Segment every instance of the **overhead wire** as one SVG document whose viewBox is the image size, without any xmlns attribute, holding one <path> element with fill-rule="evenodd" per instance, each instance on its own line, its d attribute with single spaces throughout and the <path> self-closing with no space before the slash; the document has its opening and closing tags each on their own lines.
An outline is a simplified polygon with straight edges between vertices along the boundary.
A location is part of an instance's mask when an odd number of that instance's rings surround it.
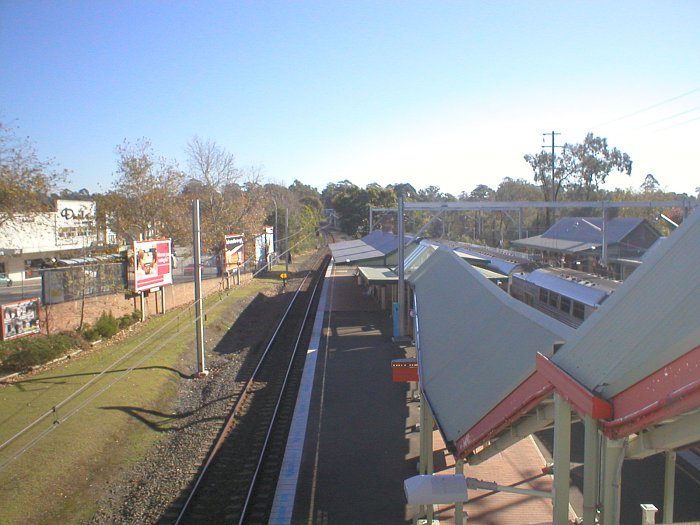
<svg viewBox="0 0 700 525">
<path fill-rule="evenodd" d="M 605 126 L 613 123 L 621 121 L 657 108 L 668 103 L 675 101 L 700 91 L 700 87 L 659 102 L 616 118 L 612 120 L 595 125 L 593 128 L 597 128 L 601 126 Z"/>
<path fill-rule="evenodd" d="M 0 465 L 0 471 L 24 454 L 57 428 L 59 424 L 66 421 L 83 409 L 92 401 L 127 376 L 141 364 L 161 350 L 175 337 L 179 334 L 179 329 L 163 340 L 134 364 L 122 371 L 121 375 L 90 396 L 66 415 L 53 421 L 50 427 L 46 428 L 12 456 Z M 2 447 L 6 446 L 35 426 L 49 415 L 55 413 L 56 409 L 64 405 L 96 381 L 119 363 L 131 356 L 167 328 L 180 319 L 176 316 L 150 335 L 138 346 L 111 364 L 82 387 L 55 406 L 48 412 L 44 414 L 4 443 Z M 186 309 L 191 309 L 192 305 Z"/>
<path fill-rule="evenodd" d="M 4 448 L 20 437 L 36 425 L 48 417 L 76 397 L 110 371 L 117 365 L 130 357 L 140 349 L 140 345 L 136 347 L 119 358 L 101 371 L 95 376 L 82 386 L 55 405 L 49 410 L 38 417 L 32 422 L 0 445 L 0 451 Z M 174 323 L 176 317 L 168 322 L 145 339 L 143 344 L 147 343 L 153 338 L 157 336 L 164 330 Z"/>
<path fill-rule="evenodd" d="M 179 323 L 179 316 L 175 316 L 150 335 L 139 345 L 116 360 L 79 388 L 8 439 L 0 445 L 0 450 L 4 449 L 23 435 L 61 408 L 103 377 L 116 366 L 130 357 L 162 332 L 177 322 Z M 130 373 L 139 365 L 162 349 L 179 331 L 164 339 L 164 340 L 135 364 L 123 371 L 122 375 L 94 394 L 62 418 L 56 419 L 53 423 L 10 458 L 0 465 L 0 471 L 23 454 L 56 428 L 58 423 L 64 422 L 81 410 L 94 399 Z M 283 253 L 286 253 L 310 237 L 313 233 L 309 234 L 298 241 Z M 304 232 L 302 228 L 295 233 L 286 237 L 286 241 Z M 267 268 L 267 264 L 253 274 L 253 278 Z M 194 306 L 190 305 L 186 312 Z"/>
</svg>

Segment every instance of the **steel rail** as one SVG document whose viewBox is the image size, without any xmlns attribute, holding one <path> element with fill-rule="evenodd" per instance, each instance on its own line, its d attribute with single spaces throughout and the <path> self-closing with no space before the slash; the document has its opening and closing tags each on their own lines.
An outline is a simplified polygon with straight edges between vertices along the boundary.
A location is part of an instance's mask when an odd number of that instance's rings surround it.
<svg viewBox="0 0 700 525">
<path fill-rule="evenodd" d="M 235 403 L 215 443 L 211 449 L 193 486 L 179 513 L 173 525 L 180 525 L 189 509 L 192 502 L 198 491 L 212 464 L 217 457 L 230 432 L 233 427 L 241 407 L 247 399 L 257 378 L 258 373 L 267 357 L 270 350 L 274 343 L 279 332 L 285 323 L 290 312 L 301 292 L 302 287 L 312 273 L 311 269 L 304 277 L 286 309 L 268 342 L 264 351 L 261 355 L 255 368 L 246 382 L 244 387 L 241 391 L 241 395 Z"/>
<path fill-rule="evenodd" d="M 314 285 L 309 302 L 306 308 L 302 322 L 287 367 L 279 395 L 276 401 L 275 406 L 265 438 L 261 452 L 243 505 L 238 523 L 244 525 L 248 510 L 251 501 L 261 468 L 265 458 L 273 429 L 275 425 L 279 411 L 293 367 L 295 358 L 299 350 L 299 346 L 309 318 L 313 304 L 319 288 L 319 283 L 323 281 L 322 277 L 317 279 Z M 325 273 L 325 264 L 318 270 L 321 276 Z"/>
</svg>

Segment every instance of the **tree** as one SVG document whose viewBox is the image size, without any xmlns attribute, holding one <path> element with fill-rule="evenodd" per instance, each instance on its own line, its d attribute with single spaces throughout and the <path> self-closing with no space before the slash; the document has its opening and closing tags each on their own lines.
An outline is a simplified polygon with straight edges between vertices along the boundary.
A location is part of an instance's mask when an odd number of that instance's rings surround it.
<svg viewBox="0 0 700 525">
<path fill-rule="evenodd" d="M 545 201 L 552 202 L 557 201 L 571 174 L 569 170 L 563 169 L 564 160 L 563 156 L 555 157 L 553 166 L 552 159 L 552 154 L 543 151 L 536 154 L 528 154 L 523 157 L 530 165 L 533 170 L 533 177 L 535 181 L 540 187 Z M 546 207 L 546 226 L 551 225 L 552 210 Z"/>
<path fill-rule="evenodd" d="M 397 183 L 399 184 L 388 185 L 387 188 L 393 191 L 396 196 L 403 195 L 405 202 L 408 202 L 417 200 L 418 193 L 412 185 L 408 183 Z"/>
<path fill-rule="evenodd" d="M 545 201 L 555 202 L 565 193 L 567 197 L 577 200 L 592 200 L 608 176 L 615 170 L 630 175 L 632 164 L 629 155 L 615 148 L 610 149 L 605 138 L 597 137 L 588 132 L 582 144 L 565 144 L 561 154 L 556 156 L 553 163 L 551 154 L 543 151 L 536 154 L 526 154 L 523 159 L 531 165 L 535 182 L 540 186 Z M 551 224 L 551 209 L 546 209 L 547 225 Z"/>
<path fill-rule="evenodd" d="M 495 198 L 495 193 L 493 189 L 488 186 L 483 184 L 479 184 L 472 190 L 466 200 L 471 201 L 493 201 Z"/>
<path fill-rule="evenodd" d="M 323 210 L 323 206 L 319 192 L 314 188 L 309 185 L 304 184 L 297 180 L 295 180 L 289 189 L 296 198 L 299 203 L 304 206 L 308 206 L 312 210 L 320 216 L 320 215 Z"/>
<path fill-rule="evenodd" d="M 540 186 L 544 200 L 547 201 L 556 202 L 571 173 L 562 169 L 562 161 L 561 157 L 555 157 L 554 167 L 552 164 L 552 154 L 543 151 L 536 154 L 528 154 L 523 157 L 533 170 L 533 177 L 536 183 Z"/>
<path fill-rule="evenodd" d="M 149 141 L 143 138 L 132 144 L 126 141 L 116 147 L 117 159 L 117 179 L 113 184 L 113 189 L 101 199 L 109 227 L 122 237 L 131 239 L 165 237 L 180 239 L 186 238 L 190 234 L 189 215 L 181 197 L 185 176 L 178 168 L 176 163 L 156 156 Z"/>
<path fill-rule="evenodd" d="M 235 156 L 212 140 L 203 140 L 196 136 L 186 146 L 190 179 L 183 191 L 183 196 L 186 201 L 199 199 L 202 229 L 202 244 L 210 251 L 217 251 L 222 248 L 225 235 L 238 232 L 253 235 L 261 232 L 265 218 L 264 189 L 260 185 L 261 173 L 259 169 L 239 169 L 235 162 Z"/>
<path fill-rule="evenodd" d="M 369 207 L 396 207 L 397 203 L 396 195 L 391 187 L 383 187 L 375 183 L 369 184 L 364 190 L 346 180 L 336 184 L 329 183 L 323 193 L 323 199 L 330 199 L 330 206 L 339 214 L 341 230 L 351 235 L 362 235 L 368 233 L 369 221 Z"/>
<path fill-rule="evenodd" d="M 564 150 L 568 155 L 564 155 L 565 161 L 570 154 L 572 184 L 575 188 L 582 189 L 586 200 L 593 199 L 601 184 L 604 184 L 608 176 L 614 171 L 630 175 L 632 168 L 632 162 L 629 155 L 615 148 L 610 149 L 605 138 L 595 136 L 591 133 L 587 133 L 583 143 L 574 145 L 565 145 Z"/>
<path fill-rule="evenodd" d="M 660 185 L 657 179 L 651 174 L 647 174 L 644 181 L 640 187 L 643 193 L 654 193 L 660 190 Z"/>
<path fill-rule="evenodd" d="M 48 195 L 61 183 L 65 182 L 68 177 L 68 170 L 57 170 L 52 160 L 44 160 L 40 159 L 34 145 L 28 138 L 22 139 L 18 138 L 14 128 L 0 122 L 0 225 L 18 214 L 29 214 L 50 210 Z"/>
</svg>

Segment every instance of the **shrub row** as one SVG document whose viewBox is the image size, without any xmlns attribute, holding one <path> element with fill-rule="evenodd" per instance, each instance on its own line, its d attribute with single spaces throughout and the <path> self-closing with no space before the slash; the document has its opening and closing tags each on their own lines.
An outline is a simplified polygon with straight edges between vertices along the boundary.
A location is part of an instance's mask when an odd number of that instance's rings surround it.
<svg viewBox="0 0 700 525">
<path fill-rule="evenodd" d="M 102 338 L 107 339 L 113 336 L 120 330 L 128 327 L 141 319 L 141 311 L 136 311 L 131 314 L 116 318 L 110 313 L 103 313 L 93 327 L 85 326 L 82 331 L 69 332 L 47 335 L 42 334 L 0 342 L 0 375 L 22 371 L 34 366 L 40 365 L 62 356 L 70 350 L 86 347 L 89 343 Z"/>
<path fill-rule="evenodd" d="M 50 335 L 38 335 L 2 342 L 0 346 L 0 371 L 4 373 L 12 373 L 45 363 L 62 355 L 72 348 L 79 348 L 84 342 L 78 333 L 59 333 Z"/>
<path fill-rule="evenodd" d="M 130 315 L 125 315 L 119 318 L 115 318 L 110 311 L 109 315 L 104 311 L 93 327 L 87 325 L 83 328 L 82 333 L 83 337 L 88 341 L 92 342 L 101 339 L 109 339 L 121 330 L 127 328 L 141 319 L 141 311 L 135 311 Z"/>
</svg>

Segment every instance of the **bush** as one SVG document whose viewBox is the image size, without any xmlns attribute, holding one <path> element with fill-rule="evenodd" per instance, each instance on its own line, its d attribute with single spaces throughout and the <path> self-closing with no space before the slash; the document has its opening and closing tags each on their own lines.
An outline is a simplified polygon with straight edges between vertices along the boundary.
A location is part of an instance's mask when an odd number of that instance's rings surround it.
<svg viewBox="0 0 700 525">
<path fill-rule="evenodd" d="M 86 324 L 83 328 L 81 332 L 82 336 L 89 342 L 93 342 L 98 340 L 101 338 L 101 334 L 99 332 L 96 328 Z"/>
<path fill-rule="evenodd" d="M 78 335 L 66 333 L 48 335 L 36 335 L 14 340 L 2 342 L 0 346 L 0 353 L 2 360 L 1 370 L 8 373 L 21 371 L 30 367 L 45 363 L 62 355 L 71 348 L 81 347 L 81 343 Z"/>
<path fill-rule="evenodd" d="M 107 314 L 103 312 L 102 314 L 95 324 L 94 328 L 102 337 L 106 339 L 110 338 L 116 334 L 119 330 L 119 322 L 111 313 Z"/>
</svg>

